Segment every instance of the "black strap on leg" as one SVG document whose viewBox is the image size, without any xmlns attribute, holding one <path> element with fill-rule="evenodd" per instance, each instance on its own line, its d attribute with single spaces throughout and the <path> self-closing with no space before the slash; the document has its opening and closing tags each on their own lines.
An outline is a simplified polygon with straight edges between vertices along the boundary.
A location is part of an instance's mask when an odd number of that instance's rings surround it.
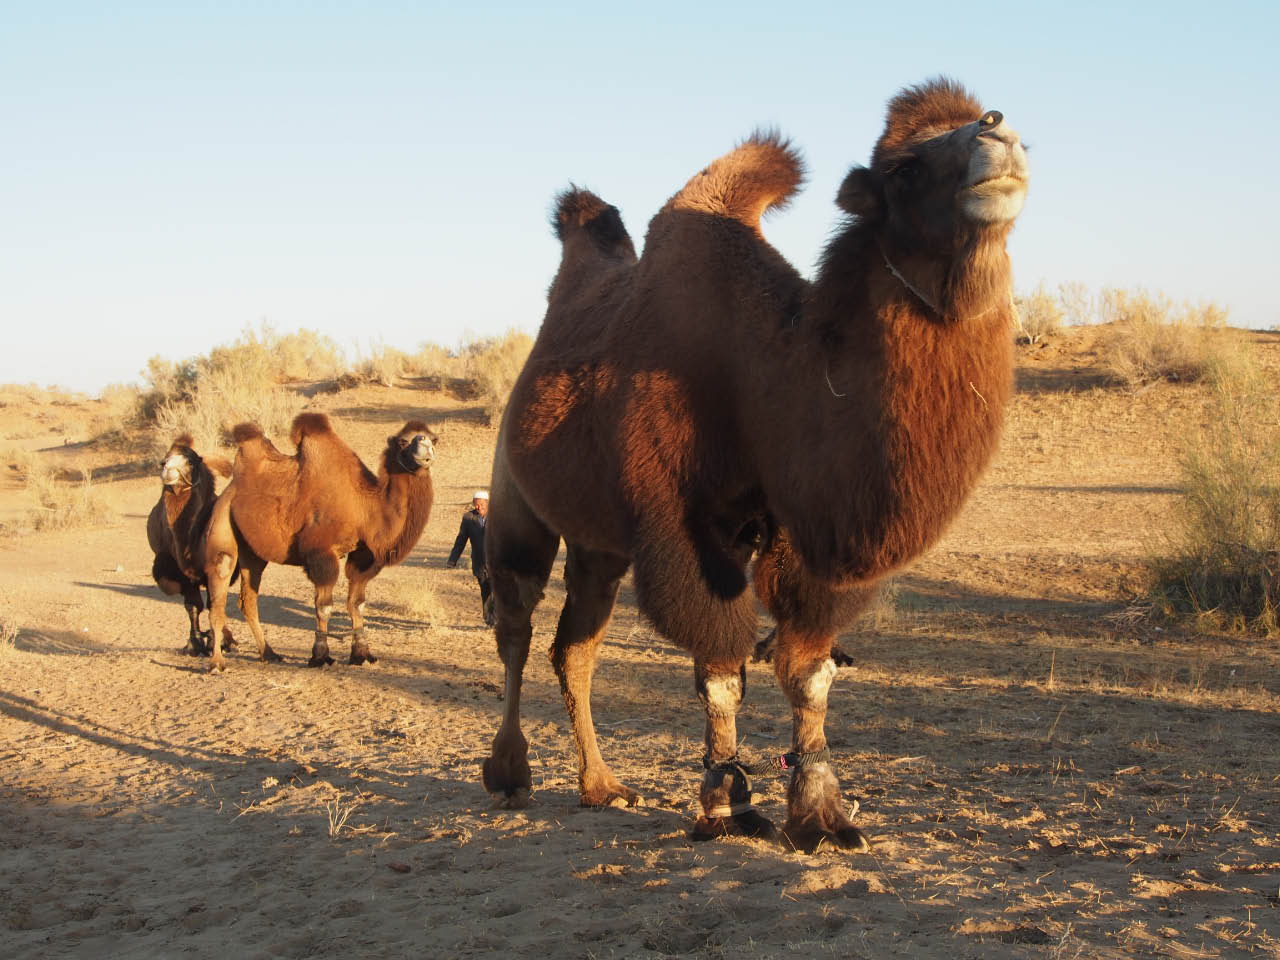
<svg viewBox="0 0 1280 960">
<path fill-rule="evenodd" d="M 777 756 L 768 758 L 755 764 L 744 764 L 737 756 L 713 765 L 706 754 L 702 759 L 704 769 L 711 770 L 738 771 L 745 777 L 749 775 L 762 775 L 770 773 L 802 768 L 831 761 L 830 749 L 825 748 L 819 751 L 804 753 L 793 751 Z"/>
</svg>

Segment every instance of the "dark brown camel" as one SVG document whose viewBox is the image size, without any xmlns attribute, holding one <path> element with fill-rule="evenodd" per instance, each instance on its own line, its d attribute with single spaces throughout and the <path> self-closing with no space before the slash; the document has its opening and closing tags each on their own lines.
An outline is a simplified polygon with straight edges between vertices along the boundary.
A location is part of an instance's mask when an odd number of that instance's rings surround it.
<svg viewBox="0 0 1280 960">
<path fill-rule="evenodd" d="M 154 556 L 152 576 L 166 595 L 181 595 L 191 624 L 185 651 L 195 657 L 210 652 L 212 632 L 199 630 L 199 616 L 206 606 L 200 588 L 208 588 L 201 553 L 201 544 L 216 498 L 214 473 L 229 478 L 232 464 L 221 458 L 201 458 L 192 447 L 192 436 L 185 434 L 175 439 L 161 462 L 162 493 L 147 520 L 147 537 Z M 233 643 L 231 632 L 224 627 L 223 643 L 230 647 Z"/>
<path fill-rule="evenodd" d="M 504 805 L 527 804 L 532 779 L 519 717 L 521 678 L 531 638 L 531 612 L 542 595 L 560 539 L 565 539 L 567 598 L 550 652 L 577 739 L 581 804 L 636 803 L 637 795 L 617 780 L 600 755 L 591 716 L 590 689 L 596 657 L 623 573 L 633 564 L 638 606 L 660 632 L 693 655 L 695 690 L 705 709 L 705 767 L 694 837 L 775 835 L 774 826 L 751 806 L 747 764 L 738 763 L 736 717 L 758 623 L 747 567 L 755 553 L 754 591 L 778 624 L 774 670 L 793 711 L 792 750 L 773 764 L 792 768 L 785 838 L 808 851 L 825 842 L 860 851 L 869 845 L 846 811 L 824 733 L 834 637 L 872 598 L 877 580 L 906 564 L 936 540 L 969 494 L 996 447 L 1012 382 L 1010 272 L 1004 244 L 1025 196 L 1028 169 L 1018 135 L 956 83 L 937 79 L 895 96 L 869 166 L 850 170 L 836 200 L 850 216 L 830 242 L 810 285 L 759 234 L 759 216 L 787 201 L 804 176 L 798 156 L 777 136 L 757 135 L 698 174 L 653 218 L 639 261 L 616 210 L 584 190 L 562 194 L 552 222 L 564 248 L 542 329 L 505 412 L 495 457 L 486 540 L 497 605 L 497 641 L 506 670 L 505 715 L 483 769 L 485 787 Z"/>
<path fill-rule="evenodd" d="M 261 660 L 281 660 L 267 643 L 259 621 L 257 602 L 262 573 L 268 562 L 302 567 L 315 588 L 316 632 L 309 666 L 333 664 L 328 649 L 328 623 L 341 559 L 346 556 L 347 606 L 353 625 L 350 664 L 376 663 L 362 634 L 366 587 L 382 568 L 402 561 L 416 544 L 428 520 L 433 499 L 431 468 L 437 436 L 422 421 L 411 421 L 388 440 L 377 477 L 337 435 L 324 414 L 304 413 L 294 419 L 290 436 L 298 451 L 294 457 L 281 454 L 254 424 L 240 424 L 232 431 L 238 446 L 231 482 L 216 503 L 204 552 L 210 588 L 211 614 L 215 629 L 225 620 L 225 604 L 229 575 L 238 560 L 242 570 L 239 603 L 258 645 Z M 215 638 L 212 669 L 226 668 Z"/>
</svg>

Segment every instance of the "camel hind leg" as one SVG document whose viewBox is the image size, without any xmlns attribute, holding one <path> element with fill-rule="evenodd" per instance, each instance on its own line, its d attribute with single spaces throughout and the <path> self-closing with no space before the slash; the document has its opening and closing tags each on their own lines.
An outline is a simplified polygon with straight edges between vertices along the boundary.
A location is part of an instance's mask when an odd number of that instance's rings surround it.
<svg viewBox="0 0 1280 960">
<path fill-rule="evenodd" d="M 504 666 L 504 714 L 489 755 L 483 763 L 482 775 L 484 786 L 499 806 L 516 808 L 528 805 L 532 785 L 527 743 L 520 725 L 520 697 L 523 673 L 531 640 L 531 614 L 543 595 L 559 544 L 559 537 L 535 517 L 509 479 L 503 484 L 496 469 L 490 510 L 486 524 L 486 552 L 493 588 L 498 652 Z"/>
<path fill-rule="evenodd" d="M 238 600 L 240 608 L 258 647 L 259 659 L 264 662 L 279 662 L 284 659 L 271 648 L 266 639 L 259 617 L 258 600 L 262 575 L 267 563 L 245 548 L 240 555 L 241 571 L 241 582 Z M 220 638 L 215 637 L 216 644 Z"/>
<path fill-rule="evenodd" d="M 198 586 L 194 587 L 196 596 L 193 603 L 191 595 L 193 587 L 171 555 L 167 553 L 157 553 L 153 561 L 152 576 L 161 591 L 170 596 L 181 594 L 190 623 L 189 636 L 183 651 L 193 656 L 202 655 L 207 652 L 199 630 L 199 613 L 203 606 L 199 593 Z"/>
<path fill-rule="evenodd" d="M 591 551 L 569 544 L 565 568 L 567 598 L 561 614 L 551 652 L 551 658 L 571 720 L 578 753 L 580 798 L 583 806 L 604 806 L 620 800 L 630 807 L 639 803 L 639 795 L 618 781 L 605 763 L 599 749 L 590 706 L 591 687 L 598 651 L 614 606 L 621 579 L 630 564 L 627 558 L 606 553 Z"/>
<path fill-rule="evenodd" d="M 314 603 L 316 623 L 315 638 L 310 659 L 308 663 L 308 667 L 321 667 L 333 664 L 335 660 L 329 655 L 328 642 L 328 625 L 332 610 L 333 589 L 338 577 L 339 565 L 337 556 L 327 551 L 306 558 L 305 569 L 308 577 L 315 587 L 315 599 Z"/>
</svg>

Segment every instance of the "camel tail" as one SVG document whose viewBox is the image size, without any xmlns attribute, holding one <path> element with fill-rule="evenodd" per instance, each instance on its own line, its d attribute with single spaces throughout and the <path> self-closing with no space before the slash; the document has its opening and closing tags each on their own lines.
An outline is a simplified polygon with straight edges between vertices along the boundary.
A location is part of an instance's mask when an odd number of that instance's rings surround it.
<svg viewBox="0 0 1280 960">
<path fill-rule="evenodd" d="M 575 237 L 584 236 L 599 253 L 612 258 L 635 259 L 634 246 L 617 209 L 590 191 L 572 185 L 556 196 L 550 223 L 556 236 L 565 245 Z"/>
<path fill-rule="evenodd" d="M 756 131 L 733 150 L 716 160 L 689 181 L 669 202 L 668 209 L 695 211 L 733 219 L 758 230 L 760 219 L 766 212 L 783 208 L 803 184 L 806 174 L 804 163 L 798 149 L 776 131 Z"/>
<path fill-rule="evenodd" d="M 242 444 L 250 440 L 264 436 L 262 429 L 256 423 L 244 422 L 234 426 L 232 432 L 233 438 L 236 444 Z"/>
</svg>

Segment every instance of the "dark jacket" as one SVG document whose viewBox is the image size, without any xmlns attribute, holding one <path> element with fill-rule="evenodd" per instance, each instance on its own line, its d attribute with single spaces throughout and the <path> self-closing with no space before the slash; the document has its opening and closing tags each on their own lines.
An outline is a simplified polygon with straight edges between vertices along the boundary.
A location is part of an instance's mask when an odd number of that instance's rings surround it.
<svg viewBox="0 0 1280 960">
<path fill-rule="evenodd" d="M 448 559 L 450 567 L 456 564 L 467 542 L 471 544 L 471 570 L 478 576 L 485 568 L 484 539 L 485 518 L 481 517 L 473 507 L 463 514 L 459 532 Z"/>
</svg>

